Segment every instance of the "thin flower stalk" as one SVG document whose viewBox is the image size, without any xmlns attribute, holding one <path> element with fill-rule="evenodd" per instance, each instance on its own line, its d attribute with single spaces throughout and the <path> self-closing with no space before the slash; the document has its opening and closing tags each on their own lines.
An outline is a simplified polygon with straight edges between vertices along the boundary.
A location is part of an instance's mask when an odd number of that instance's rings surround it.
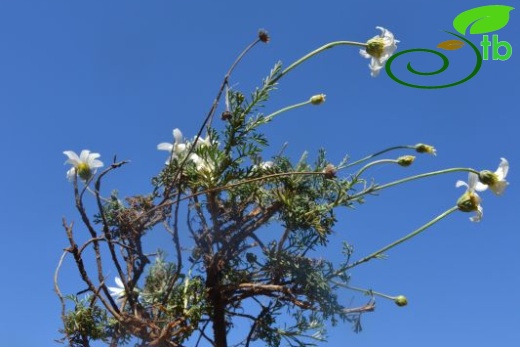
<svg viewBox="0 0 520 347">
<path fill-rule="evenodd" d="M 352 268 L 361 264 L 369 261 L 375 258 L 382 258 L 383 253 L 408 240 L 416 236 L 446 217 L 459 209 L 457 206 L 454 206 L 419 228 L 407 235 L 374 252 L 371 254 L 353 263 L 347 267 L 347 269 Z"/>
</svg>

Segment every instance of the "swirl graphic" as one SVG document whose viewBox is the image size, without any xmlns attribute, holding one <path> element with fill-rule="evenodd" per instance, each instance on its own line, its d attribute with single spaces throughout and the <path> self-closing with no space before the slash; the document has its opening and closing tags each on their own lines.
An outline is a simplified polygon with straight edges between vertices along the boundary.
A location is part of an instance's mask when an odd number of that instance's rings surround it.
<svg viewBox="0 0 520 347">
<path fill-rule="evenodd" d="M 440 52 L 434 50 L 421 48 L 402 51 L 394 55 L 387 61 L 385 69 L 389 77 L 401 84 L 409 87 L 425 89 L 437 89 L 451 87 L 465 82 L 474 77 L 480 69 L 482 65 L 482 55 L 475 45 L 464 37 L 453 32 L 446 31 L 446 32 L 459 38 L 466 42 L 470 46 L 471 46 L 476 56 L 476 64 L 472 72 L 468 76 L 461 80 L 450 84 L 429 86 L 412 84 L 404 81 L 395 76 L 395 75 L 391 70 L 391 66 L 394 60 L 401 55 L 413 52 L 425 52 L 434 54 L 441 58 L 443 62 L 442 67 L 434 71 L 426 72 L 417 71 L 412 67 L 409 61 L 407 65 L 407 70 L 414 74 L 419 75 L 426 76 L 439 74 L 445 71 L 449 65 L 449 61 L 447 57 Z"/>
</svg>

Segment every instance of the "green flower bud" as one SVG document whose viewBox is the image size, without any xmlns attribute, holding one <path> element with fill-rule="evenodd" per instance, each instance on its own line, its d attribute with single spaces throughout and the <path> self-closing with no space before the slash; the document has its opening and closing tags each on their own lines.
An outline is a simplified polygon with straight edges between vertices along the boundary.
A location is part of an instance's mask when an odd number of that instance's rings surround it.
<svg viewBox="0 0 520 347">
<path fill-rule="evenodd" d="M 406 296 L 400 295 L 394 298 L 394 300 L 395 304 L 400 307 L 406 306 L 408 303 Z"/>
<path fill-rule="evenodd" d="M 407 167 L 411 165 L 415 159 L 415 156 L 407 155 L 406 155 L 398 158 L 397 161 L 398 165 L 405 167 Z"/>
<path fill-rule="evenodd" d="M 319 105 L 325 102 L 326 95 L 324 94 L 319 94 L 311 97 L 310 100 L 311 104 L 315 105 Z"/>
<path fill-rule="evenodd" d="M 435 156 L 436 154 L 436 149 L 432 146 L 426 144 L 420 143 L 415 146 L 415 148 L 416 152 L 420 153 L 424 153 L 431 154 Z"/>
</svg>

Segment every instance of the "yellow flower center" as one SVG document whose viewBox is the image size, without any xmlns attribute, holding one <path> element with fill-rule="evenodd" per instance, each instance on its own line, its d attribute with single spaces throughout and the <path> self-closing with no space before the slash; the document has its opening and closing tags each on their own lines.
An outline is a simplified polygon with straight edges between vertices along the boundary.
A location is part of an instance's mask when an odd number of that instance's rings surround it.
<svg viewBox="0 0 520 347">
<path fill-rule="evenodd" d="M 87 163 L 82 162 L 82 163 L 79 164 L 76 169 L 78 174 L 80 178 L 86 181 L 86 180 L 90 179 L 92 175 L 91 170 Z"/>
</svg>

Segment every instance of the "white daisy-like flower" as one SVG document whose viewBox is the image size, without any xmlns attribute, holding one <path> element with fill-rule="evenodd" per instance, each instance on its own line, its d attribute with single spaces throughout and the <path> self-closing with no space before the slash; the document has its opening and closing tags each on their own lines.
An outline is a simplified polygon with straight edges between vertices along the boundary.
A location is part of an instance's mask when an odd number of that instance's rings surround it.
<svg viewBox="0 0 520 347">
<path fill-rule="evenodd" d="M 157 145 L 157 150 L 165 150 L 170 152 L 170 156 L 166 163 L 169 164 L 171 160 L 175 159 L 179 159 L 183 154 L 186 151 L 187 147 L 184 141 L 182 132 L 176 127 L 173 131 L 173 136 L 175 140 L 174 144 L 164 142 Z"/>
<path fill-rule="evenodd" d="M 120 277 L 115 277 L 115 282 L 117 286 L 118 287 L 108 287 L 106 288 L 110 291 L 110 295 L 116 299 L 119 300 L 123 299 L 126 295 L 124 285 Z"/>
<path fill-rule="evenodd" d="M 479 179 L 475 187 L 475 191 L 484 191 L 489 187 L 491 191 L 497 195 L 501 195 L 509 183 L 505 179 L 508 173 L 509 169 L 509 163 L 505 158 L 501 158 L 500 164 L 497 169 L 494 173 L 490 171 L 486 170 L 480 172 Z"/>
<path fill-rule="evenodd" d="M 77 174 L 82 180 L 86 181 L 92 177 L 96 172 L 98 168 L 103 167 L 103 163 L 99 160 L 100 154 L 98 153 L 92 153 L 88 150 L 82 150 L 79 156 L 73 151 L 65 151 L 63 152 L 68 158 L 64 164 L 71 164 L 73 167 L 67 171 L 67 177 L 71 182 Z"/>
<path fill-rule="evenodd" d="M 369 67 L 371 71 L 371 76 L 375 77 L 379 75 L 380 71 L 384 66 L 386 62 L 395 51 L 397 48 L 397 44 L 399 41 L 395 39 L 393 34 L 388 30 L 379 26 L 375 28 L 380 30 L 381 34 L 367 41 L 367 46 L 364 50 L 360 50 L 360 53 L 362 56 L 371 60 Z"/>
<path fill-rule="evenodd" d="M 471 212 L 475 211 L 477 214 L 469 219 L 473 222 L 480 222 L 483 216 L 483 209 L 481 205 L 481 199 L 475 190 L 478 182 L 478 175 L 472 172 L 470 172 L 468 176 L 468 183 L 460 180 L 456 182 L 456 187 L 460 187 L 463 186 L 467 187 L 466 192 L 461 196 L 457 202 L 458 209 L 464 212 Z"/>
</svg>

